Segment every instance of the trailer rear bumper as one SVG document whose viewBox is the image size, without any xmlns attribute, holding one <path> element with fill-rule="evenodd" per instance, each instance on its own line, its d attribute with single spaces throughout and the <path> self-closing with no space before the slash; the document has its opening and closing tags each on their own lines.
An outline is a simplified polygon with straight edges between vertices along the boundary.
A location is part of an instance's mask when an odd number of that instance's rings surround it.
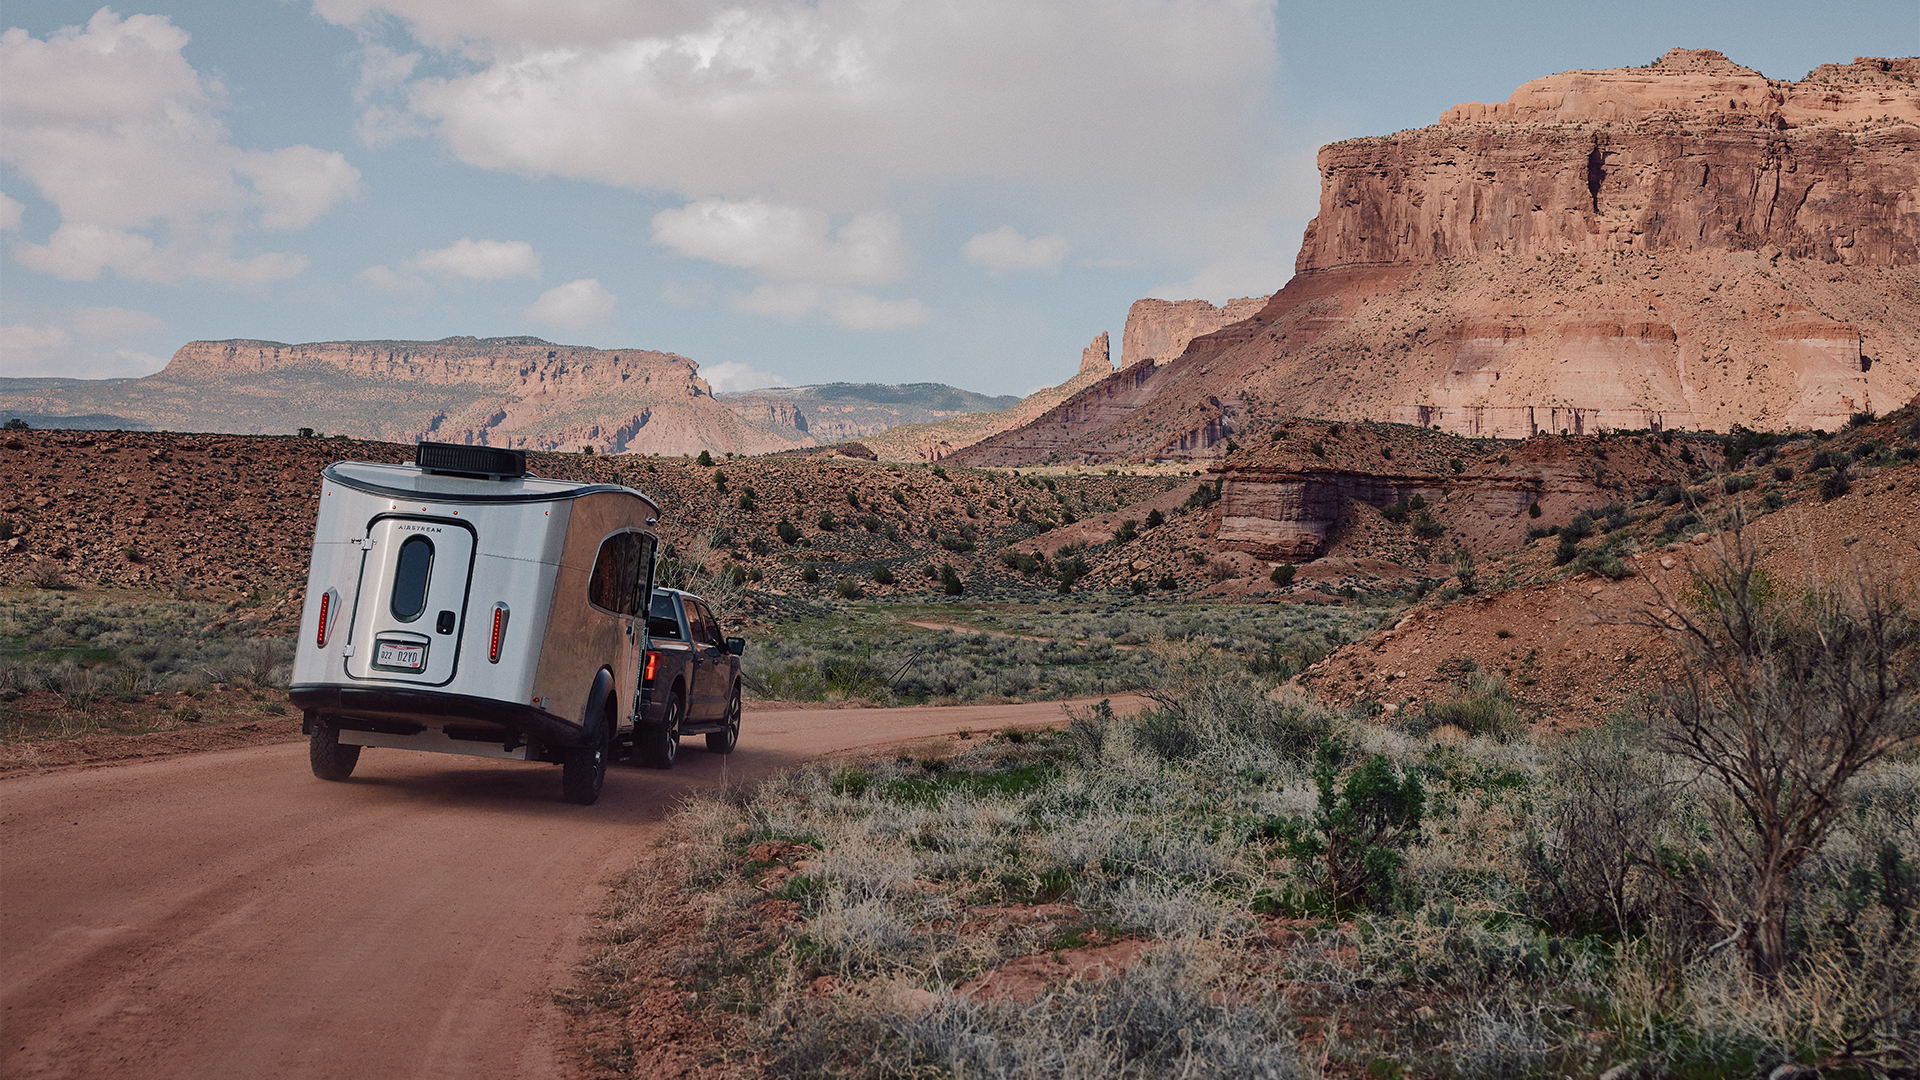
<svg viewBox="0 0 1920 1080">
<path fill-rule="evenodd" d="M 438 728 L 432 741 L 504 746 L 514 758 L 522 756 L 514 751 L 528 743 L 546 747 L 578 747 L 587 744 L 587 734 L 581 724 L 528 705 L 485 698 L 392 687 L 360 687 L 331 684 L 297 684 L 288 691 L 291 703 L 311 716 L 332 716 L 340 729 L 409 740 Z M 361 745 L 410 745 L 430 748 L 418 742 L 365 742 L 343 738 Z"/>
</svg>

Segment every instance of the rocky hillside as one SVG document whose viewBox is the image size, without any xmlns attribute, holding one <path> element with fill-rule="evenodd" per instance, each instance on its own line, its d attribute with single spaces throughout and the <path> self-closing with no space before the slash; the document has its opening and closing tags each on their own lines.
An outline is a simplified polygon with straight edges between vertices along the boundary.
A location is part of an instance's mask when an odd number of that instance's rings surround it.
<svg viewBox="0 0 1920 1080">
<path fill-rule="evenodd" d="M 752 423 L 716 401 L 693 361 L 675 354 L 646 350 L 607 350 L 559 345 L 531 337 L 489 338 L 454 337 L 431 342 L 393 341 L 326 342 L 298 345 L 250 340 L 192 342 L 182 347 L 160 373 L 141 379 L 0 386 L 0 409 L 30 418 L 87 416 L 95 425 L 151 430 L 293 433 L 301 428 L 359 438 L 410 443 L 422 439 L 544 450 L 594 448 L 601 452 L 765 452 L 813 442 L 775 423 Z"/>
<path fill-rule="evenodd" d="M 1122 371 L 1026 425 L 962 452 L 960 460 L 982 464 L 1211 458 L 1234 436 L 1293 414 L 1412 423 L 1475 436 L 1634 429 L 1837 428 L 1854 414 L 1898 407 L 1920 387 L 1920 120 L 1920 61 L 1871 59 L 1822 67 L 1799 82 L 1774 82 L 1709 50 L 1675 50 L 1647 69 L 1563 73 L 1523 86 L 1508 103 L 1458 105 L 1427 129 L 1333 144 L 1321 149 L 1322 201 L 1298 256 L 1295 277 L 1254 316 L 1192 340 L 1178 360 L 1146 372 Z"/>
</svg>

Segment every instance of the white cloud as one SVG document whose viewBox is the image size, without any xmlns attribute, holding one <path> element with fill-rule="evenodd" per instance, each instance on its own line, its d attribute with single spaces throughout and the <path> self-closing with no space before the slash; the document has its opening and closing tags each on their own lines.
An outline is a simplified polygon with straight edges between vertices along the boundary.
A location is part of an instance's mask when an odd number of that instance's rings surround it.
<svg viewBox="0 0 1920 1080">
<path fill-rule="evenodd" d="M 931 317 L 928 309 L 917 299 L 886 300 L 849 288 L 801 283 L 769 283 L 746 294 L 733 296 L 732 302 L 738 309 L 791 322 L 819 314 L 848 329 L 871 332 L 884 332 L 924 323 Z"/>
<path fill-rule="evenodd" d="M 420 277 L 400 274 L 384 265 L 374 265 L 363 270 L 356 276 L 378 290 L 396 295 L 417 294 L 432 292 L 432 285 Z"/>
<path fill-rule="evenodd" d="M 652 220 L 653 239 L 683 255 L 734 267 L 755 270 L 772 279 L 833 284 L 880 285 L 902 280 L 908 272 L 909 260 L 898 216 L 885 212 L 869 212 L 850 219 L 834 234 L 828 214 L 756 200 L 740 201 L 708 199 L 658 213 Z"/>
<path fill-rule="evenodd" d="M 340 199 L 352 196 L 358 191 L 359 172 L 340 154 L 301 145 L 270 152 L 248 153 L 235 165 L 235 171 L 253 181 L 260 210 L 260 227 L 275 230 L 295 230 L 305 228 Z"/>
<path fill-rule="evenodd" d="M 164 321 L 151 313 L 116 307 L 77 307 L 46 310 L 32 321 L 0 326 L 0 356 L 5 356 L 5 370 L 8 376 L 90 378 L 138 377 L 150 374 L 165 366 L 165 360 L 132 346 L 157 344 L 156 338 L 167 330 Z"/>
<path fill-rule="evenodd" d="M 171 282 L 196 276 L 239 286 L 257 285 L 298 274 L 307 264 L 303 257 L 286 253 L 236 256 L 239 239 L 249 228 L 298 229 L 358 189 L 359 173 L 338 154 L 303 146 L 248 153 L 233 145 L 219 115 L 226 103 L 221 83 L 197 73 L 181 54 L 189 36 L 161 15 L 120 16 L 104 7 L 83 27 L 65 27 L 42 41 L 15 27 L 0 36 L 0 154 L 59 211 L 60 224 L 44 244 L 24 242 L 15 247 L 17 261 L 34 270 L 71 280 L 95 280 L 107 271 L 130 280 Z"/>
<path fill-rule="evenodd" d="M 0 192 L 0 230 L 9 231 L 18 231 L 21 227 L 25 205 Z"/>
<path fill-rule="evenodd" d="M 975 235 L 963 245 L 962 254 L 967 262 L 983 267 L 996 276 L 1015 271 L 1037 271 L 1056 272 L 1067 254 L 1069 245 L 1066 237 L 1056 234 L 1028 239 L 1010 226 L 1004 226 L 992 232 Z"/>
<path fill-rule="evenodd" d="M 529 243 L 522 241 L 475 240 L 464 238 L 446 248 L 422 251 L 402 264 L 402 269 L 477 280 L 499 280 L 521 276 L 538 278 L 541 267 L 540 257 Z"/>
<path fill-rule="evenodd" d="M 884 332 L 924 323 L 930 318 L 930 312 L 916 299 L 888 300 L 857 292 L 849 292 L 829 297 L 824 308 L 835 322 L 849 329 L 861 331 Z"/>
<path fill-rule="evenodd" d="M 316 0 L 321 16 L 371 35 L 396 20 L 425 47 L 461 57 L 465 75 L 408 78 L 381 100 L 427 123 L 468 164 L 528 175 L 559 175 L 698 198 L 762 196 L 836 211 L 870 206 L 905 182 L 966 176 L 1051 185 L 1177 191 L 1195 188 L 1193 170 L 1151 167 L 1155 163 L 1207 161 L 1209 175 L 1235 174 L 1237 159 L 1257 159 L 1264 91 L 1277 67 L 1273 7 L 1259 0 L 1123 0 L 1100 5 L 1057 0 L 977 0 L 968 4 L 902 6 L 892 0 L 692 0 L 639 6 L 599 1 L 540 6 L 519 0 Z M 1114 147 L 1150 147 L 1146 164 L 1115 168 Z"/>
<path fill-rule="evenodd" d="M 699 372 L 715 393 L 731 393 L 754 389 L 793 386 L 792 382 L 778 375 L 757 370 L 742 362 L 727 361 L 700 366 Z"/>
<path fill-rule="evenodd" d="M 617 299 L 594 279 L 580 279 L 556 287 L 545 292 L 525 312 L 526 317 L 535 322 L 568 330 L 581 330 L 610 318 L 617 308 Z"/>
</svg>

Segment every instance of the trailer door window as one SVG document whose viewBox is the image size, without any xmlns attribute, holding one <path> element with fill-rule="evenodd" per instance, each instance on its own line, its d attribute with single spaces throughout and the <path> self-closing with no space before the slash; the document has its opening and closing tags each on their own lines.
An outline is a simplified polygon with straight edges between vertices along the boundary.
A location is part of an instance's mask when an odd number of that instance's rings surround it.
<svg viewBox="0 0 1920 1080">
<path fill-rule="evenodd" d="M 419 618 L 427 606 L 428 583 L 430 578 L 434 552 L 433 542 L 425 536 L 413 535 L 403 542 L 399 550 L 390 607 L 393 617 L 402 622 L 411 622 Z"/>
</svg>

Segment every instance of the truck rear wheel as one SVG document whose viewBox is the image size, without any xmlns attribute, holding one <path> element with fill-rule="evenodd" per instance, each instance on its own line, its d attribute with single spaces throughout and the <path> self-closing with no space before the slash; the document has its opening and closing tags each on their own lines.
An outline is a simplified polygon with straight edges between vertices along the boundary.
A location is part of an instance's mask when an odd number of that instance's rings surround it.
<svg viewBox="0 0 1920 1080">
<path fill-rule="evenodd" d="M 711 753 L 730 754 L 737 744 L 742 712 L 741 688 L 736 684 L 732 691 L 726 719 L 726 726 L 721 730 L 706 734 L 706 746 Z"/>
<path fill-rule="evenodd" d="M 339 729 L 331 723 L 323 720 L 315 724 L 310 739 L 310 764 L 313 774 L 318 778 L 331 781 L 346 781 L 356 766 L 362 748 L 357 745 L 344 745 L 339 742 Z"/>
<path fill-rule="evenodd" d="M 673 767 L 679 749 L 681 720 L 684 709 L 680 696 L 676 693 L 670 693 L 663 714 L 662 722 L 636 725 L 634 736 L 636 750 L 644 766 L 657 769 L 669 769 Z"/>
<path fill-rule="evenodd" d="M 564 763 L 562 780 L 563 796 L 567 802 L 582 805 L 594 805 L 603 789 L 607 766 L 612 750 L 612 725 L 604 722 L 592 745 L 571 750 Z"/>
</svg>

